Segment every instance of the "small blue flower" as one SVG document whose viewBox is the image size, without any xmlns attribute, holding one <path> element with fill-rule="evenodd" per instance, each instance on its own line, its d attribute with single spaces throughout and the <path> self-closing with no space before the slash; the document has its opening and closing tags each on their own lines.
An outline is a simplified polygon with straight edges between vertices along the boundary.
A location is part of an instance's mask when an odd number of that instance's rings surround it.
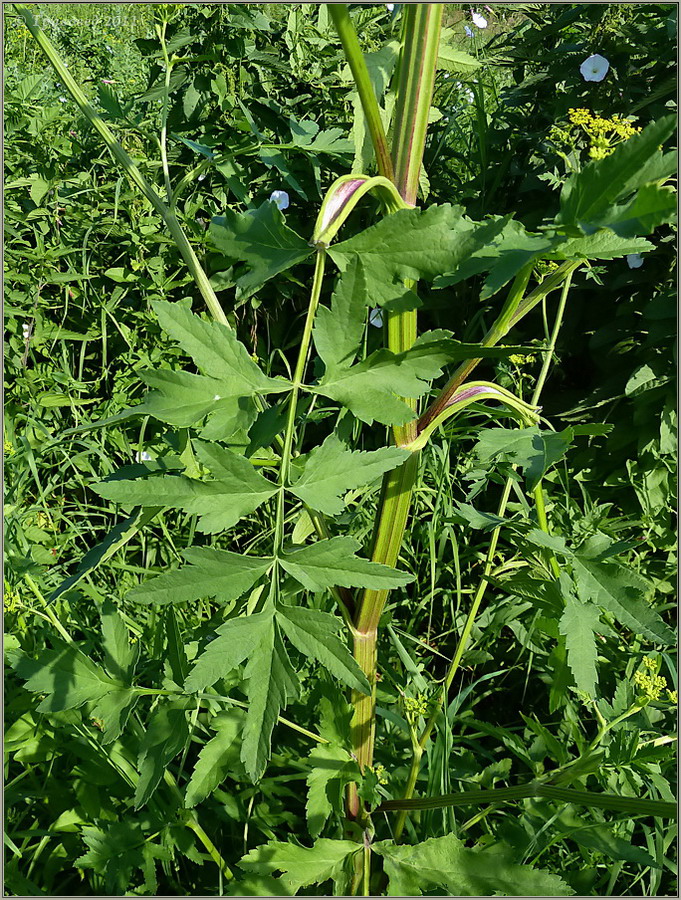
<svg viewBox="0 0 681 900">
<path fill-rule="evenodd" d="M 269 200 L 275 204 L 279 210 L 284 210 L 288 208 L 290 204 L 289 196 L 287 192 L 282 190 L 274 190 L 270 196 Z"/>
<path fill-rule="evenodd" d="M 641 254 L 633 253 L 626 256 L 627 263 L 630 269 L 640 268 L 643 264 L 644 260 Z"/>
<path fill-rule="evenodd" d="M 473 30 L 467 25 L 465 25 L 464 28 L 465 33 L 467 37 L 471 38 L 475 35 L 474 34 Z"/>
<path fill-rule="evenodd" d="M 379 308 L 375 308 L 370 311 L 369 320 L 370 324 L 378 328 L 383 327 L 383 321 L 382 310 Z"/>
</svg>

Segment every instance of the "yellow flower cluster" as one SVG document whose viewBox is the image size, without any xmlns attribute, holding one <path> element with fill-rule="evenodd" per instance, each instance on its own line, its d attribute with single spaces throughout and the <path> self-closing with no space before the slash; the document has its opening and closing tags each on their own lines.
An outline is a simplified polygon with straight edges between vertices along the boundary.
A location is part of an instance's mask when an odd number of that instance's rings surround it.
<svg viewBox="0 0 681 900">
<path fill-rule="evenodd" d="M 643 668 L 634 673 L 633 680 L 635 684 L 641 692 L 643 698 L 647 701 L 656 701 L 660 699 L 663 691 L 666 691 L 670 702 L 676 703 L 676 692 L 668 690 L 666 679 L 662 676 L 658 674 L 658 662 L 653 658 L 647 656 L 643 658 Z"/>
<path fill-rule="evenodd" d="M 535 266 L 535 275 L 540 283 L 545 277 L 558 269 L 559 267 L 558 263 L 552 260 L 538 260 Z"/>
<path fill-rule="evenodd" d="M 386 769 L 383 764 L 378 763 L 374 766 L 373 770 L 377 778 L 379 784 L 384 785 L 388 784 L 388 774 Z"/>
<path fill-rule="evenodd" d="M 533 354 L 529 354 L 525 355 L 521 354 L 511 354 L 508 358 L 510 362 L 511 362 L 518 366 L 525 364 L 530 364 L 534 363 L 536 358 Z"/>
<path fill-rule="evenodd" d="M 667 687 L 666 679 L 662 676 L 650 674 L 639 670 L 634 675 L 634 682 L 646 699 L 653 700 L 658 700 L 663 692 Z"/>
<path fill-rule="evenodd" d="M 403 700 L 404 709 L 408 717 L 416 719 L 419 716 L 426 716 L 429 712 L 429 704 L 425 697 L 419 695 L 419 698 L 414 698 L 404 697 Z"/>
<path fill-rule="evenodd" d="M 5 438 L 3 442 L 3 452 L 8 455 L 12 455 L 14 451 L 14 447 L 12 443 L 9 439 Z"/>
<path fill-rule="evenodd" d="M 589 155 L 595 159 L 602 159 L 611 154 L 617 144 L 627 140 L 642 130 L 616 113 L 610 118 L 594 115 L 587 108 L 571 108 L 568 112 L 568 117 L 571 124 L 582 129 L 590 139 Z"/>
<path fill-rule="evenodd" d="M 592 121 L 592 116 L 589 110 L 585 108 L 571 108 L 568 112 L 568 116 L 571 123 L 575 125 L 587 125 Z"/>
</svg>

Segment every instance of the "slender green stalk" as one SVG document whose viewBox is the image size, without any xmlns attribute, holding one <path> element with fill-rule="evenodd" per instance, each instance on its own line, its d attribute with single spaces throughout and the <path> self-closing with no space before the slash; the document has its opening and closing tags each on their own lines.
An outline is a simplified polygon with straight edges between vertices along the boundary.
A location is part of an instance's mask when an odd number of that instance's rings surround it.
<svg viewBox="0 0 681 900">
<path fill-rule="evenodd" d="M 173 193 L 170 178 L 167 150 L 167 125 L 170 88 L 170 81 L 172 70 L 172 62 L 168 55 L 166 41 L 167 22 L 165 21 L 160 25 L 155 26 L 161 45 L 165 65 L 162 119 L 160 141 L 160 148 L 164 180 L 166 189 L 167 201 L 171 208 L 173 204 Z"/>
<path fill-rule="evenodd" d="M 45 34 L 35 21 L 30 10 L 20 4 L 14 4 L 14 8 L 24 21 L 27 27 L 55 71 L 57 75 L 79 107 L 82 113 L 101 137 L 114 159 L 124 170 L 131 181 L 136 185 L 163 220 L 187 266 L 212 315 L 216 320 L 229 327 L 229 323 L 205 271 L 201 265 L 180 223 L 172 210 L 166 205 L 152 185 L 147 180 L 102 119 L 90 104 L 82 90 L 64 64 L 56 50 Z"/>
<path fill-rule="evenodd" d="M 304 328 L 292 381 L 293 385 L 289 398 L 289 404 L 279 474 L 279 492 L 277 496 L 277 513 L 275 529 L 275 557 L 279 556 L 282 550 L 284 533 L 284 488 L 288 483 L 298 401 L 310 345 L 314 320 L 320 298 L 325 266 L 326 254 L 324 249 L 317 249 L 312 289 Z"/>
<path fill-rule="evenodd" d="M 447 698 L 448 693 L 468 643 L 474 622 L 486 590 L 501 529 L 498 525 L 492 533 L 482 577 L 475 594 L 454 655 L 434 709 L 427 721 L 419 740 L 420 752 L 414 752 L 404 796 L 405 801 L 410 799 L 414 791 L 419 770 L 421 757 L 436 721 Z M 566 305 L 573 272 L 579 266 L 580 262 L 572 263 L 566 273 L 555 322 L 540 375 L 531 400 L 532 407 L 537 405 L 544 387 L 555 348 Z M 546 533 L 550 533 L 540 484 L 534 492 L 539 525 Z M 498 517 L 504 517 L 513 482 L 509 477 L 505 484 L 497 512 Z M 400 807 L 401 811 L 395 821 L 394 840 L 399 841 L 403 831 L 409 807 Z M 529 311 L 541 298 L 533 299 L 531 306 L 527 303 L 528 298 L 524 302 L 516 305 L 516 312 L 512 314 L 507 304 L 500 317 L 508 321 L 517 320 L 518 310 L 523 304 Z M 559 577 L 560 571 L 555 556 L 551 555 L 550 563 L 555 577 Z"/>
<path fill-rule="evenodd" d="M 542 366 L 532 397 L 532 405 L 536 405 L 543 390 L 554 355 L 558 336 L 563 320 L 568 295 L 572 279 L 573 271 L 569 271 L 565 279 L 555 319 L 548 346 L 544 352 L 544 358 Z M 546 513 L 544 495 L 541 480 L 533 491 L 539 527 L 547 534 L 551 534 Z M 554 552 L 548 551 L 549 563 L 554 576 L 557 580 L 560 575 L 560 568 Z"/>
<path fill-rule="evenodd" d="M 528 313 L 552 291 L 560 287 L 582 262 L 565 263 L 524 298 L 522 294 L 529 279 L 529 271 L 521 272 L 514 283 L 506 303 L 500 315 L 481 342 L 484 347 L 494 346 Z M 436 399 L 420 418 L 418 423 L 419 431 L 426 427 L 447 405 L 452 395 L 468 377 L 473 370 L 482 360 L 474 359 L 466 361 L 459 366 Z M 522 284 L 522 289 L 517 292 Z"/>
<path fill-rule="evenodd" d="M 339 37 L 356 85 L 375 152 L 379 174 L 393 181 L 393 166 L 377 100 L 371 80 L 357 36 L 346 4 L 328 4 L 328 9 Z"/>
<path fill-rule="evenodd" d="M 45 598 L 33 579 L 28 573 L 24 573 L 24 578 L 29 587 L 44 608 L 46 617 L 66 642 L 70 644 L 74 644 L 73 639 L 64 627 Z"/>
<path fill-rule="evenodd" d="M 536 781 L 529 784 L 513 787 L 471 791 L 442 795 L 438 797 L 407 800 L 386 801 L 378 807 L 378 811 L 435 809 L 456 806 L 492 804 L 503 802 L 511 802 L 531 798 L 543 798 L 608 810 L 626 812 L 632 814 L 656 816 L 667 818 L 675 818 L 679 815 L 675 803 L 668 801 L 651 800 L 563 788 L 545 784 Z"/>
<path fill-rule="evenodd" d="M 420 767 L 421 757 L 447 697 L 449 689 L 458 670 L 470 637 L 475 620 L 486 591 L 501 530 L 498 525 L 492 533 L 480 582 L 474 596 L 453 658 L 433 709 L 420 736 L 413 755 L 404 795 L 405 802 L 411 798 L 415 789 Z M 410 807 L 401 807 L 395 823 L 393 837 L 398 843 L 402 835 Z M 513 481 L 507 478 L 497 512 L 498 517 L 504 517 Z"/>
<path fill-rule="evenodd" d="M 558 334 L 562 325 L 573 274 L 579 263 L 573 264 L 565 276 L 563 284 L 560 298 L 552 331 L 548 345 L 544 351 L 544 358 L 541 370 L 536 383 L 531 402 L 533 406 L 537 404 L 543 390 L 554 355 L 557 342 Z"/>
<path fill-rule="evenodd" d="M 363 883 L 363 896 L 367 897 L 371 896 L 370 889 L 371 861 L 371 845 L 365 836 L 364 848 Z"/>
</svg>

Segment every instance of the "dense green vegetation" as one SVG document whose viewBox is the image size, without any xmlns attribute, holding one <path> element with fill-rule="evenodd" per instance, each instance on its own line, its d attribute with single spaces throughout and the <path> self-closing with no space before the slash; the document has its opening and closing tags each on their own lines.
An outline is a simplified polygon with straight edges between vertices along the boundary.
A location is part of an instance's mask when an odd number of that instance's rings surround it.
<svg viewBox="0 0 681 900">
<path fill-rule="evenodd" d="M 33 4 L 26 5 L 92 106 L 169 212 L 166 221 L 108 150 L 27 28 L 24 9 L 5 4 L 5 725 L 6 890 L 9 895 L 520 895 L 675 896 L 676 699 L 675 624 L 676 367 L 675 130 L 675 4 L 492 4 L 476 11 L 446 3 L 415 212 L 395 174 L 398 191 L 374 181 L 332 240 L 320 244 L 319 210 L 336 178 L 379 172 L 356 81 L 326 4 Z M 419 15 L 398 4 L 349 4 L 384 128 L 400 152 L 398 121 L 410 121 L 398 63 L 403 24 Z M 364 622 L 377 616 L 376 748 L 357 739 L 374 672 L 361 651 Z M 380 535 L 392 492 L 412 500 L 404 537 L 391 559 Z M 447 379 L 480 357 L 472 378 L 446 395 L 452 417 L 434 418 Z M 587 81 L 580 67 L 597 54 L 608 70 Z M 419 342 L 400 344 L 418 316 Z M 214 291 L 226 326 L 205 305 Z"/>
</svg>

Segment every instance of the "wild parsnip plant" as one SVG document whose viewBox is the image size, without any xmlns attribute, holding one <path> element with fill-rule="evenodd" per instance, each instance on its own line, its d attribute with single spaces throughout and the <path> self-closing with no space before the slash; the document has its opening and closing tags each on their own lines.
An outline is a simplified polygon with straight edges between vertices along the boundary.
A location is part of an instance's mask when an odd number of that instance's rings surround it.
<svg viewBox="0 0 681 900">
<path fill-rule="evenodd" d="M 101 662 L 67 630 L 46 601 L 44 612 L 54 627 L 53 648 L 37 655 L 12 650 L 12 664 L 28 690 L 42 696 L 38 712 L 69 714 L 84 708 L 134 790 L 133 806 L 162 816 L 161 785 L 179 802 L 178 825 L 193 832 L 220 873 L 222 894 L 269 896 L 316 892 L 337 895 L 563 896 L 575 891 L 564 877 L 498 835 L 467 848 L 465 832 L 499 805 L 531 800 L 551 802 L 558 818 L 574 805 L 636 817 L 673 818 L 676 806 L 653 781 L 634 795 L 587 781 L 602 765 L 611 730 L 651 704 L 674 700 L 659 669 L 660 654 L 676 640 L 670 625 L 644 598 L 649 589 L 641 575 L 617 557 L 626 549 L 602 532 L 581 541 L 552 530 L 543 486 L 577 440 L 607 434 L 607 426 L 575 425 L 557 429 L 542 416 L 542 398 L 574 284 L 597 262 L 651 251 L 653 231 L 674 218 L 676 155 L 663 149 L 677 127 L 671 114 L 621 138 L 564 180 L 557 212 L 533 231 L 492 209 L 475 221 L 455 202 L 426 205 L 422 165 L 438 67 L 476 66 L 476 60 L 449 48 L 442 30 L 443 4 L 407 4 L 400 9 L 399 41 L 384 51 L 392 66 L 368 65 L 346 5 L 327 6 L 353 79 L 362 171 L 334 178 L 303 235 L 288 227 L 279 195 L 261 205 L 213 216 L 207 237 L 211 251 L 228 262 L 237 299 L 253 298 L 265 285 L 294 282 L 309 296 L 300 341 L 282 373 L 248 350 L 222 306 L 177 200 L 184 182 L 173 184 L 168 120 L 174 72 L 187 64 L 173 4 L 159 5 L 156 25 L 160 79 L 159 184 L 136 164 L 86 97 L 26 7 L 14 6 L 63 84 L 124 172 L 152 206 L 181 254 L 209 315 L 191 299 L 151 301 L 153 313 L 182 366 L 149 368 L 139 374 L 149 391 L 143 401 L 98 426 L 144 417 L 160 425 L 167 451 L 121 468 L 91 488 L 100 498 L 120 506 L 128 515 L 51 599 L 83 579 L 164 509 L 191 517 L 192 544 L 176 554 L 179 565 L 138 582 L 125 601 L 151 609 L 162 676 L 148 684 L 149 666 L 114 601 L 101 604 Z M 572 752 L 530 715 L 518 712 L 559 761 L 546 771 L 516 737 L 503 736 L 531 773 L 510 787 L 494 787 L 495 773 L 471 790 L 448 790 L 447 757 L 463 695 L 449 695 L 472 643 L 494 614 L 482 604 L 491 585 L 535 605 L 564 679 L 597 719 L 597 736 Z M 408 643 L 425 644 L 399 617 L 428 589 L 403 556 L 405 529 L 433 453 L 448 466 L 448 443 L 464 432 L 474 441 L 468 498 L 451 506 L 451 520 L 491 536 L 463 606 L 455 610 L 453 650 L 437 678 L 414 663 Z M 223 845 L 195 809 L 229 778 L 263 787 L 283 731 L 300 735 L 310 752 L 287 754 L 281 779 L 306 780 L 308 839 L 281 839 L 281 828 L 259 823 L 266 840 L 240 854 Z M 481 342 L 462 342 L 449 329 L 418 330 L 424 292 L 446 298 L 449 289 L 474 276 L 483 276 L 481 299 L 497 301 L 496 315 Z M 172 858 L 169 846 L 148 841 L 138 861 L 139 833 L 107 831 L 104 820 L 82 832 L 90 850 L 76 864 L 102 874 L 107 891 L 124 888 L 101 846 L 123 846 L 143 871 Z M 651 654 L 610 703 L 599 692 L 599 645 L 616 634 L 632 634 Z M 543 360 L 530 397 L 472 374 L 482 360 L 521 362 L 531 352 Z M 547 333 L 530 347 L 501 343 L 537 307 L 543 309 Z M 383 733 L 400 742 L 406 760 L 397 778 L 374 760 Z M 476 509 L 474 498 L 488 481 L 501 486 L 495 514 Z M 309 132 L 305 146 L 317 162 L 340 134 Z M 522 551 L 522 562 L 498 560 L 502 529 Z M 388 640 L 404 666 L 404 680 L 380 656 Z M 343 228 L 369 209 L 373 222 L 348 238 Z M 197 627 L 187 634 L 182 611 L 200 609 Z M 385 343 L 377 347 L 369 322 L 380 315 Z M 386 710 L 385 670 L 400 704 Z M 192 740 L 201 746 L 191 774 L 184 767 Z M 652 859 L 652 846 L 629 854 L 629 860 Z M 149 699 L 154 706 L 144 726 L 137 714 Z M 176 833 L 173 848 L 197 855 Z M 319 723 L 312 726 L 305 705 L 319 709 Z M 463 823 L 452 814 L 460 806 L 473 816 Z M 367 132 L 375 160 L 366 161 Z"/>
</svg>

